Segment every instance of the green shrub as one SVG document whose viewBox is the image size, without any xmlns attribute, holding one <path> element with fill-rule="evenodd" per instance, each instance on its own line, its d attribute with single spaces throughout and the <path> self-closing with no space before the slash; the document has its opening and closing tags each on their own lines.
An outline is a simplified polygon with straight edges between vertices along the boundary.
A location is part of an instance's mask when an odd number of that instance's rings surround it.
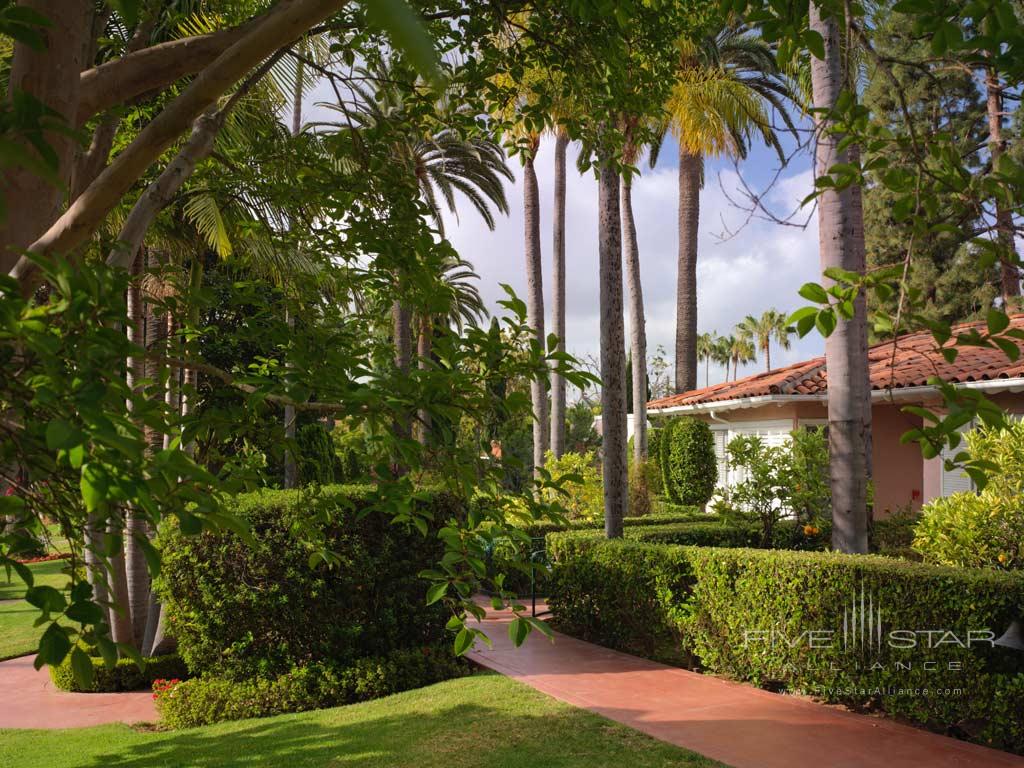
<svg viewBox="0 0 1024 768">
<path fill-rule="evenodd" d="M 368 449 L 365 437 L 361 427 L 351 427 L 343 422 L 339 422 L 331 433 L 334 455 L 334 482 L 348 484 L 365 481 L 369 478 L 371 462 L 368 457 Z"/>
<path fill-rule="evenodd" d="M 1006 569 L 1024 569 L 1024 507 L 1020 504 L 1024 493 L 1024 423 L 1016 423 L 1000 430 L 983 428 L 966 434 L 967 446 L 972 457 L 983 458 L 995 465 L 987 484 L 979 493 L 963 492 L 932 500 L 924 506 L 915 529 L 913 548 L 929 562 L 955 566 Z"/>
<path fill-rule="evenodd" d="M 714 509 L 727 519 L 738 524 L 756 522 L 762 529 L 761 547 L 775 540 L 774 529 L 782 519 L 791 519 L 818 529 L 830 516 L 831 500 L 828 469 L 828 450 L 823 431 L 818 429 L 792 431 L 786 445 L 768 446 L 759 436 L 741 435 L 733 439 L 727 447 L 730 467 L 743 471 L 741 480 L 723 491 L 722 498 L 715 502 Z"/>
<path fill-rule="evenodd" d="M 646 517 L 650 515 L 653 509 L 652 504 L 651 492 L 648 483 L 647 461 L 643 461 L 638 464 L 634 462 L 629 467 L 628 481 L 629 485 L 629 511 L 631 517 Z"/>
<path fill-rule="evenodd" d="M 463 512 L 454 498 L 438 492 L 419 493 L 419 512 L 433 517 L 434 528 L 427 537 L 408 525 L 392 524 L 390 516 L 371 509 L 373 489 L 331 485 L 314 494 L 297 491 L 264 491 L 237 497 L 233 510 L 250 524 L 255 544 L 250 546 L 228 531 L 184 537 L 170 530 L 164 537 L 160 591 L 180 654 L 194 674 L 212 674 L 234 679 L 279 676 L 295 666 L 321 661 L 345 665 L 356 658 L 439 641 L 444 636 L 445 610 L 442 604 L 425 605 L 425 584 L 416 574 L 436 564 L 444 550 L 433 530 Z M 301 521 L 312 528 L 305 533 L 322 539 L 323 546 L 338 556 L 336 565 L 310 567 L 310 551 L 290 530 Z"/>
<path fill-rule="evenodd" d="M 91 657 L 93 668 L 93 682 L 90 688 L 84 689 L 75 681 L 69 654 L 61 664 L 50 667 L 50 675 L 55 687 L 64 691 L 86 693 L 108 693 L 132 691 L 149 688 L 154 680 L 175 678 L 184 679 L 189 676 L 188 669 L 178 654 L 147 658 L 141 670 L 134 660 L 119 659 L 113 668 L 107 667 L 102 658 Z"/>
<path fill-rule="evenodd" d="M 674 503 L 702 507 L 712 498 L 717 480 L 717 466 L 712 432 L 707 424 L 694 418 L 685 417 L 671 420 L 665 428 L 659 441 L 659 455 L 664 486 L 669 499 Z"/>
<path fill-rule="evenodd" d="M 968 649 L 949 639 L 950 631 L 965 643 L 969 632 L 1001 633 L 1024 607 L 1024 579 L 1018 574 L 938 567 L 881 557 L 823 553 L 709 548 L 648 544 L 563 533 L 549 536 L 549 551 L 555 561 L 551 604 L 559 628 L 600 643 L 772 687 L 780 686 L 856 707 L 872 707 L 940 731 L 954 729 L 973 740 L 1006 749 L 1024 752 L 1024 654 L 977 641 Z M 853 604 L 868 595 L 884 629 L 879 643 L 860 643 L 844 651 L 842 629 Z M 906 648 L 906 631 L 912 632 L 918 648 Z M 821 632 L 812 648 L 809 632 Z"/>
<path fill-rule="evenodd" d="M 603 517 L 603 486 L 595 455 L 592 451 L 581 454 L 568 452 L 557 458 L 549 450 L 545 455 L 545 469 L 551 474 L 552 480 L 559 481 L 570 475 L 575 475 L 582 479 L 577 482 L 567 482 L 565 488 L 569 495 L 564 495 L 550 489 L 543 491 L 549 502 L 557 502 L 564 508 L 566 517 L 572 520 L 593 520 Z"/>
<path fill-rule="evenodd" d="M 911 549 L 914 537 L 914 529 L 919 519 L 919 515 L 908 506 L 896 509 L 888 518 L 880 520 L 872 520 L 869 529 L 869 548 L 872 553 L 883 554 L 889 556 L 907 557 L 920 560 L 920 555 Z"/>
<path fill-rule="evenodd" d="M 299 481 L 302 486 L 314 483 L 321 485 L 328 485 L 335 482 L 335 467 L 336 459 L 330 434 L 321 423 L 305 424 L 296 431 L 296 441 L 299 452 L 298 467 Z"/>
<path fill-rule="evenodd" d="M 628 540 L 649 543 L 735 548 L 740 547 L 762 548 L 762 531 L 757 524 L 732 524 L 721 519 L 701 520 L 690 519 L 679 522 L 662 522 L 656 518 L 646 518 L 646 522 L 655 524 L 624 526 L 624 537 Z M 805 526 L 794 521 L 782 521 L 774 529 L 772 539 L 769 543 L 771 548 L 819 551 L 827 548 L 830 532 L 828 528 L 818 528 L 808 531 Z M 580 536 L 600 537 L 604 534 L 598 529 L 584 529 L 574 532 Z"/>
<path fill-rule="evenodd" d="M 168 688 L 163 686 L 156 694 L 157 709 L 164 724 L 173 728 L 190 728 L 224 721 L 271 716 L 340 705 L 377 698 L 468 674 L 469 669 L 467 661 L 452 655 L 450 647 L 427 646 L 393 652 L 387 655 L 359 659 L 345 668 L 323 663 L 315 663 L 293 669 L 273 679 L 258 678 L 241 682 L 218 677 L 203 677 L 183 682 Z"/>
</svg>

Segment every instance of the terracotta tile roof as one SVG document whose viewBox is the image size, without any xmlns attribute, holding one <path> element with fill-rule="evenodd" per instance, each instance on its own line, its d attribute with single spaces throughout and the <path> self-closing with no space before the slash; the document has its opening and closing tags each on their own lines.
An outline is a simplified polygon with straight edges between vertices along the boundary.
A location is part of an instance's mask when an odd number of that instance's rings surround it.
<svg viewBox="0 0 1024 768">
<path fill-rule="evenodd" d="M 868 350 L 870 379 L 873 390 L 898 389 L 927 385 L 928 379 L 934 375 L 952 383 L 960 383 L 1024 377 L 1024 354 L 1014 363 L 1000 350 L 982 347 L 961 346 L 956 361 L 950 363 L 936 351 L 934 339 L 929 331 L 903 335 L 895 342 L 889 341 L 871 346 Z M 827 372 L 824 356 L 736 380 L 654 400 L 647 405 L 650 410 L 771 395 L 825 395 L 827 391 Z M 985 331 L 984 321 L 954 325 L 953 334 L 965 334 L 974 330 Z M 1024 328 L 1024 313 L 1011 315 L 1011 327 Z M 1024 350 L 1024 340 L 1017 344 Z"/>
</svg>

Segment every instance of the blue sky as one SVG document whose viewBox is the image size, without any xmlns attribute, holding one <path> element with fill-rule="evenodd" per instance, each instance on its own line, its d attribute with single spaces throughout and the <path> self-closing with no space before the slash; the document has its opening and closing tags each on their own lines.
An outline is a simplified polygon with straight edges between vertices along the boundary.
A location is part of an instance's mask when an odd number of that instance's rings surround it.
<svg viewBox="0 0 1024 768">
<path fill-rule="evenodd" d="M 727 241 L 719 238 L 725 229 L 737 230 L 747 215 L 730 204 L 722 187 L 734 194 L 738 187 L 735 167 L 730 160 L 709 160 L 701 208 L 698 269 L 698 330 L 728 333 L 744 316 L 775 308 L 788 313 L 803 303 L 796 292 L 804 282 L 818 279 L 818 239 L 815 216 L 805 230 L 754 219 Z M 671 362 L 674 336 L 677 232 L 677 202 L 676 145 L 666 142 L 657 168 L 651 171 L 644 160 L 641 177 L 634 182 L 634 211 L 637 221 L 649 351 L 663 346 Z M 575 147 L 570 147 L 567 211 L 567 347 L 576 355 L 598 355 L 597 213 L 597 186 L 592 176 L 580 177 L 573 166 Z M 449 239 L 481 276 L 481 290 L 491 309 L 502 296 L 500 283 L 508 283 L 521 295 L 525 295 L 521 169 L 518 160 L 512 161 L 517 183 L 508 190 L 511 214 L 501 218 L 491 233 L 467 204 L 457 220 L 450 216 L 446 224 Z M 545 300 L 548 328 L 551 321 L 551 209 L 553 169 L 553 139 L 545 139 L 536 163 L 540 188 Z M 805 153 L 794 159 L 766 198 L 766 205 L 779 214 L 790 213 L 812 189 L 811 157 Z M 771 180 L 780 162 L 773 152 L 757 147 L 740 168 L 751 189 L 760 190 Z M 794 340 L 790 351 L 772 349 L 773 367 L 823 353 L 823 340 L 817 336 Z M 741 376 L 763 370 L 762 360 L 741 369 Z M 723 373 L 712 368 L 711 381 L 721 380 Z M 806 220 L 810 210 L 805 208 L 798 220 Z"/>
</svg>

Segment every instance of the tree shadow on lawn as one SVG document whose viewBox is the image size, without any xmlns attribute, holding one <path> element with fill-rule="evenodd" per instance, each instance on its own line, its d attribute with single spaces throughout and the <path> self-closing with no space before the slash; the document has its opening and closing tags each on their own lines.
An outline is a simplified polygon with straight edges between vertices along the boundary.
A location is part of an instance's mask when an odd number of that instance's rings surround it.
<svg viewBox="0 0 1024 768">
<path fill-rule="evenodd" d="M 646 738 L 635 732 L 614 737 L 614 728 L 583 721 L 588 716 L 577 710 L 536 714 L 513 714 L 505 709 L 468 704 L 439 709 L 431 713 L 408 712 L 353 722 L 343 714 L 347 708 L 295 715 L 207 729 L 172 732 L 140 744 L 126 745 L 115 754 L 98 754 L 79 765 L 118 767 L 187 766 L 199 768 L 241 765 L 261 765 L 301 768 L 308 766 L 353 766 L 357 768 L 376 766 L 444 766 L 455 768 L 485 765 L 514 767 L 543 766 L 620 767 L 634 749 L 654 748 L 652 765 L 679 765 L 668 761 L 658 742 L 638 743 L 634 737 Z"/>
</svg>

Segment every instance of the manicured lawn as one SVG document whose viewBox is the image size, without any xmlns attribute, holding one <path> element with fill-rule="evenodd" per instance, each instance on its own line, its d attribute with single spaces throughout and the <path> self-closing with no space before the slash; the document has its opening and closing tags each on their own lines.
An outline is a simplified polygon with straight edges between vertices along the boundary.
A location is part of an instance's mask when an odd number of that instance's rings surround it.
<svg viewBox="0 0 1024 768">
<path fill-rule="evenodd" d="M 0 616 L 0 660 L 33 653 L 42 629 L 34 627 L 33 623 L 39 614 L 38 610 L 22 600 L 26 586 L 12 570 L 10 582 L 6 581 L 6 572 L 0 567 L 0 602 Z M 68 564 L 64 559 L 31 564 L 29 566 L 34 575 L 36 585 L 47 585 L 61 590 L 69 579 L 62 571 Z"/>
<path fill-rule="evenodd" d="M 0 764 L 6 768 L 86 768 L 90 766 L 286 766 L 290 768 L 338 766 L 394 768 L 475 768 L 479 767 L 540 768 L 712 767 L 720 764 L 656 740 L 588 712 L 565 705 L 506 678 L 491 674 L 480 674 L 362 704 L 322 711 L 231 723 L 179 732 L 140 732 L 122 725 L 60 731 L 0 731 Z"/>
</svg>

